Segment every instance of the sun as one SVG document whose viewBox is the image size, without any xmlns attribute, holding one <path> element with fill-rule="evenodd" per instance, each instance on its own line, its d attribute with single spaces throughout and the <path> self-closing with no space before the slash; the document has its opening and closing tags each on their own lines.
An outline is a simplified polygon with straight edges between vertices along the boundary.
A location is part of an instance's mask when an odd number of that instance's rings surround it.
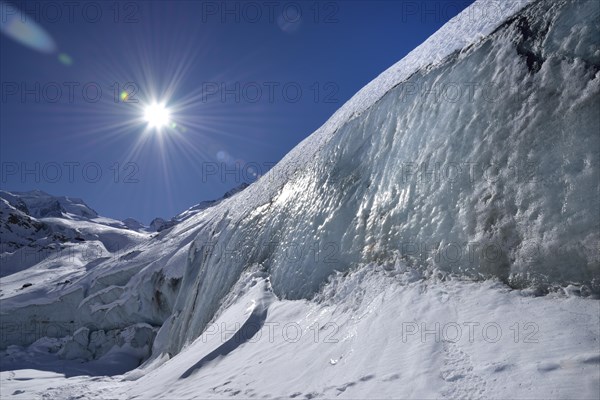
<svg viewBox="0 0 600 400">
<path fill-rule="evenodd" d="M 170 112 L 164 104 L 155 102 L 145 107 L 144 112 L 144 118 L 150 128 L 160 129 L 167 126 L 170 121 Z"/>
</svg>

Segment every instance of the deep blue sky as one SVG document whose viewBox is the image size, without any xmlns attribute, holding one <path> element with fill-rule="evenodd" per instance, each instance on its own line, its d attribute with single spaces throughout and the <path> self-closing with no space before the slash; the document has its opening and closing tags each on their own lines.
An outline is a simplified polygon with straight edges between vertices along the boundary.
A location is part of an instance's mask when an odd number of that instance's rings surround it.
<svg viewBox="0 0 600 400">
<path fill-rule="evenodd" d="M 71 9 L 62 2 L 27 1 L 11 3 L 18 7 L 52 37 L 58 48 L 49 54 L 27 47 L 4 35 L 0 35 L 0 75 L 2 83 L 0 123 L 1 189 L 16 191 L 40 189 L 56 195 L 81 197 L 100 214 L 119 219 L 133 217 L 147 224 L 155 216 L 169 217 L 203 200 L 217 198 L 243 180 L 252 180 L 252 167 L 262 173 L 327 120 L 329 116 L 362 87 L 425 40 L 443 24 L 470 4 L 471 0 L 405 1 L 274 2 L 198 1 L 81 2 Z M 155 98 L 173 107 L 172 121 L 178 125 L 158 132 L 148 128 L 142 118 L 142 106 Z M 114 83 L 127 90 L 136 89 L 137 104 L 122 102 L 115 94 Z M 59 61 L 59 53 L 68 55 L 72 62 Z M 225 164 L 231 173 L 221 176 Z"/>
</svg>

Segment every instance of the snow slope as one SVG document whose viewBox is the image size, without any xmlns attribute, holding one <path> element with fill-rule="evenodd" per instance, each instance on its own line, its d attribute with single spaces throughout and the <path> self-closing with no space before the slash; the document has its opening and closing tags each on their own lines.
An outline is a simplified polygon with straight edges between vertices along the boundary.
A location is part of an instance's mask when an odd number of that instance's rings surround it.
<svg viewBox="0 0 600 400">
<path fill-rule="evenodd" d="M 170 228 L 175 225 L 199 213 L 199 212 L 216 205 L 220 202 L 240 192 L 249 186 L 248 184 L 244 182 L 225 193 L 220 199 L 204 201 L 178 214 L 167 221 L 161 218 L 156 218 L 151 222 L 150 227 L 153 231 L 161 231 Z"/>
<path fill-rule="evenodd" d="M 15 291 L 23 281 L 19 274 L 11 275 L 13 291 L 0 299 L 2 322 L 10 322 L 2 337 L 2 396 L 67 398 L 76 396 L 122 398 L 272 397 L 485 398 L 596 398 L 600 388 L 599 316 L 600 272 L 600 135 L 600 52 L 597 38 L 600 27 L 599 4 L 594 1 L 538 1 L 530 2 L 476 2 L 398 63 L 370 83 L 256 183 L 237 194 L 178 222 L 116 257 L 98 257 L 91 268 L 60 287 L 41 285 L 42 292 Z M 124 368 L 110 368 L 123 357 L 127 366 L 147 362 L 125 375 L 89 378 L 80 375 L 121 375 Z M 271 331 L 275 329 L 274 340 L 260 340 Z M 493 4 L 494 13 L 478 14 Z M 460 337 L 452 336 L 458 325 L 462 329 Z"/>
<path fill-rule="evenodd" d="M 56 372 L 43 363 L 51 345 L 40 343 L 29 350 L 30 356 L 15 348 L 4 360 L 1 391 L 3 397 L 22 391 L 13 398 L 96 399 L 300 398 L 493 399 L 597 399 L 600 385 L 598 343 L 599 306 L 597 301 L 561 296 L 531 297 L 510 290 L 501 283 L 422 280 L 399 265 L 390 264 L 383 268 L 373 266 L 336 279 L 325 287 L 319 301 L 275 300 L 263 273 L 252 271 L 244 274 L 229 297 L 223 312 L 198 339 L 178 355 L 170 359 L 164 355 L 152 363 L 123 375 L 86 377 L 105 373 L 111 366 L 66 363 Z M 255 335 L 250 327 L 242 328 L 252 315 L 260 317 L 265 305 L 269 305 L 265 321 L 253 323 L 260 330 Z"/>
</svg>

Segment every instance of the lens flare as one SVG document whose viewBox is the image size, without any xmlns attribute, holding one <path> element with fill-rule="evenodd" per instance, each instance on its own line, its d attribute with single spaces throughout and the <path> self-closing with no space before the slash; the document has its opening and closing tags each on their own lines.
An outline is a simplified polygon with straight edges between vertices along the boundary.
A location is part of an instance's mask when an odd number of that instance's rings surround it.
<svg viewBox="0 0 600 400">
<path fill-rule="evenodd" d="M 56 51 L 56 44 L 50 35 L 39 25 L 28 16 L 11 4 L 0 1 L 0 31 L 20 43 L 43 53 L 52 53 Z"/>
</svg>

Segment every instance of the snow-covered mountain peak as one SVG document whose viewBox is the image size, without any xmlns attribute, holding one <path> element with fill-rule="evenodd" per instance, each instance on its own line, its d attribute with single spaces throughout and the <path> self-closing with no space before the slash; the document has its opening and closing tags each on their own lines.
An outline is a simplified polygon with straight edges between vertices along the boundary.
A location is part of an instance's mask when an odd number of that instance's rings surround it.
<svg viewBox="0 0 600 400">
<path fill-rule="evenodd" d="M 89 207 L 82 199 L 63 196 L 54 196 L 40 190 L 33 190 L 26 192 L 16 192 L 0 191 L 0 198 L 2 198 L 17 208 L 24 205 L 27 208 L 26 213 L 31 216 L 36 218 L 53 217 L 64 217 L 68 215 L 75 217 L 90 219 L 98 216 L 97 212 Z"/>
</svg>

